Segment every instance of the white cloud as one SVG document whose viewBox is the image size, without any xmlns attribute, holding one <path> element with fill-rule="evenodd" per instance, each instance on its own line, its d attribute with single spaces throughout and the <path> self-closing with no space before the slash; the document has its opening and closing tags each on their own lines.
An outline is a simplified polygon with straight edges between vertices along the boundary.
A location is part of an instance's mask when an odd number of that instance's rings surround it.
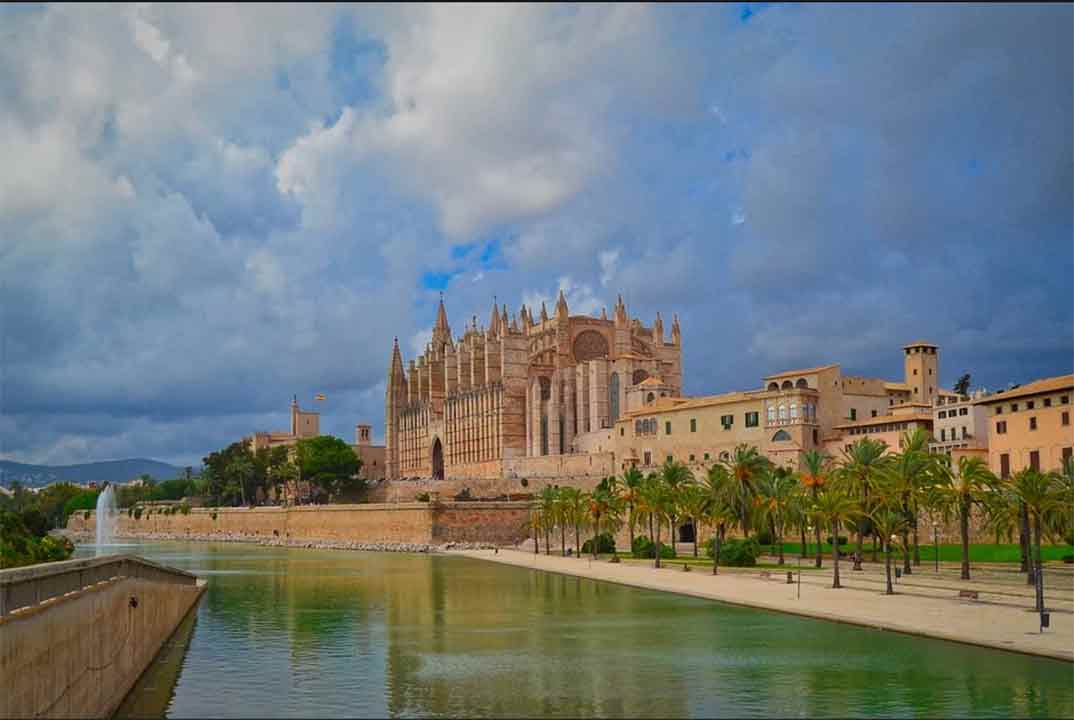
<svg viewBox="0 0 1074 720">
<path fill-rule="evenodd" d="M 598 256 L 598 261 L 601 269 L 600 282 L 603 287 L 608 287 L 610 282 L 614 279 L 617 264 L 619 259 L 620 249 L 614 248 L 606 251 L 601 251 Z"/>
<path fill-rule="evenodd" d="M 418 331 L 411 336 L 408 343 L 411 353 L 411 357 L 416 357 L 424 354 L 427 346 L 432 341 L 432 335 L 433 327 L 429 326 Z"/>
</svg>

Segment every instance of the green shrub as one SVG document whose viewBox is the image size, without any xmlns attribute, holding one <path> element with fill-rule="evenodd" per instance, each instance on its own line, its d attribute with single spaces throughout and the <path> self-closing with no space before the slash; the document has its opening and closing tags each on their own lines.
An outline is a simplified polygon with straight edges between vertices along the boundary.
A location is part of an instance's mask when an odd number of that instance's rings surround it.
<svg viewBox="0 0 1074 720">
<path fill-rule="evenodd" d="M 598 554 L 607 554 L 615 552 L 615 544 L 613 536 L 608 533 L 602 533 L 597 536 L 597 550 Z M 582 545 L 582 554 L 592 554 L 593 550 L 593 540 L 589 539 Z"/>
<path fill-rule="evenodd" d="M 646 536 L 637 536 L 632 546 L 632 553 L 633 557 L 642 559 L 646 558 L 651 559 L 655 557 L 655 544 Z M 660 544 L 660 558 L 671 559 L 676 557 L 675 548 L 662 542 Z"/>
<path fill-rule="evenodd" d="M 758 531 L 756 538 L 757 542 L 761 545 L 766 546 L 773 544 L 773 538 L 771 532 L 767 528 L 762 530 Z"/>
<path fill-rule="evenodd" d="M 143 514 L 143 509 L 140 505 L 134 508 L 134 520 L 140 520 Z"/>
<path fill-rule="evenodd" d="M 757 558 L 761 553 L 760 545 L 754 537 L 747 539 L 733 539 L 725 540 L 721 545 L 720 564 L 733 567 L 751 567 L 756 565 Z M 707 557 L 712 558 L 714 553 L 714 539 L 705 542 L 705 552 Z"/>
<path fill-rule="evenodd" d="M 422 492 L 415 495 L 415 500 L 419 502 L 429 502 L 430 496 L 428 492 Z"/>
<path fill-rule="evenodd" d="M 1074 554 L 1067 554 L 1062 557 L 1062 562 L 1069 564 L 1074 564 Z"/>
<path fill-rule="evenodd" d="M 185 503 L 180 506 L 180 510 L 183 515 L 189 515 L 191 510 L 191 505 Z"/>
<path fill-rule="evenodd" d="M 842 546 L 847 544 L 848 540 L 847 536 L 840 535 L 838 538 L 838 545 Z M 829 536 L 824 540 L 829 546 L 833 544 L 833 536 Z"/>
</svg>

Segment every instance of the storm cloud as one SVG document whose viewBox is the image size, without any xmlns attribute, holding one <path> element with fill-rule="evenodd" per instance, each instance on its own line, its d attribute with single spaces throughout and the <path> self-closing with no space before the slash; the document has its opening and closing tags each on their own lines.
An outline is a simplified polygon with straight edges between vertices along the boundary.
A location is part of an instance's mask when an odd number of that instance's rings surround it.
<svg viewBox="0 0 1074 720">
<path fill-rule="evenodd" d="M 899 375 L 903 343 L 923 338 L 941 345 L 941 382 L 948 386 L 964 371 L 987 388 L 1070 371 L 1074 352 L 1074 80 L 1071 6 L 417 6 L 8 6 L 0 14 L 0 457 L 27 462 L 73 462 L 145 455 L 185 465 L 252 430 L 286 428 L 286 403 L 324 391 L 322 429 L 350 439 L 355 422 L 382 423 L 385 366 L 394 336 L 408 354 L 430 326 L 441 289 L 456 332 L 475 315 L 485 323 L 494 296 L 511 309 L 567 291 L 576 312 L 597 312 L 620 294 L 643 320 L 678 312 L 683 328 L 687 393 L 707 393 L 756 386 L 767 371 L 839 360 L 849 372 Z"/>
</svg>

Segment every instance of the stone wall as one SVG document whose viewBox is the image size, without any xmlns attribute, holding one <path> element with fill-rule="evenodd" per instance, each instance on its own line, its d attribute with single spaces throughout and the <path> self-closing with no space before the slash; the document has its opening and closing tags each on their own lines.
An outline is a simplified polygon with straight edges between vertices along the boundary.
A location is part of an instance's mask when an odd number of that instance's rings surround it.
<svg viewBox="0 0 1074 720">
<path fill-rule="evenodd" d="M 355 542 L 359 543 L 434 544 L 449 542 L 489 542 L 512 544 L 525 538 L 525 518 L 530 504 L 523 502 L 441 502 L 403 502 L 390 504 L 379 504 L 249 508 L 194 508 L 187 514 L 143 514 L 140 520 L 121 512 L 117 524 L 117 535 L 123 537 L 213 537 L 223 539 L 266 539 Z M 70 517 L 67 529 L 73 533 L 95 533 L 95 513 L 77 512 Z"/>
<path fill-rule="evenodd" d="M 110 717 L 199 597 L 204 586 L 170 584 L 135 578 L 115 578 L 0 618 L 0 717 Z M 131 598 L 137 600 L 137 607 L 132 607 Z"/>
</svg>

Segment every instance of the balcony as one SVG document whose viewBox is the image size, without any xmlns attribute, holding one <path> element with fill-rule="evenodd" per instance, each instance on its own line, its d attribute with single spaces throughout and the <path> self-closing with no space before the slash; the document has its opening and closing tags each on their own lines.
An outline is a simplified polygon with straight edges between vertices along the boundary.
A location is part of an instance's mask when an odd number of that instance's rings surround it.
<svg viewBox="0 0 1074 720">
<path fill-rule="evenodd" d="M 799 417 L 797 418 L 778 419 L 770 420 L 766 420 L 765 425 L 766 428 L 784 427 L 786 426 L 797 425 L 818 426 L 816 419 L 807 419 L 803 417 Z"/>
</svg>

